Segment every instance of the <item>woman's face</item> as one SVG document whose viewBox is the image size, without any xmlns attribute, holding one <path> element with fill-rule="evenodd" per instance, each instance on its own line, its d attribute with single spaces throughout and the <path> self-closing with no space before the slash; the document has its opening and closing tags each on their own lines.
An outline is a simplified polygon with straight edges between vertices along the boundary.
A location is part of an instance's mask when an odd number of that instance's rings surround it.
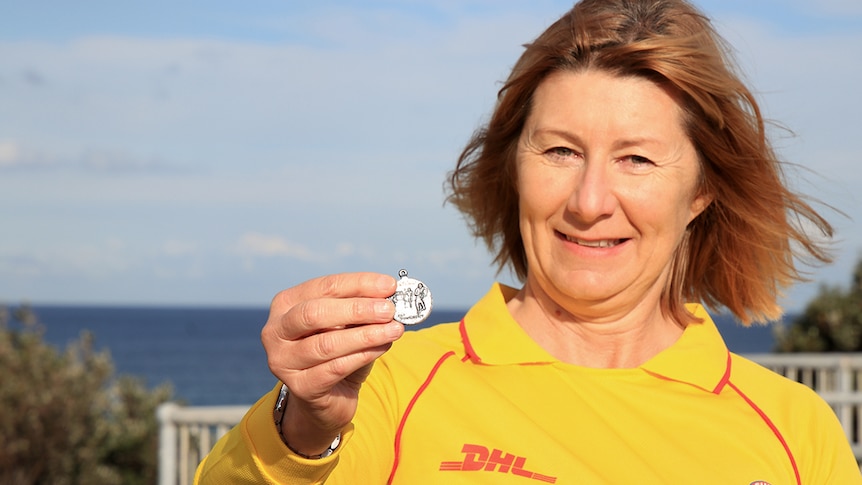
<svg viewBox="0 0 862 485">
<path fill-rule="evenodd" d="M 611 308 L 642 303 L 655 296 L 656 304 L 668 277 L 670 262 L 689 222 L 709 204 L 709 198 L 697 195 L 699 168 L 696 150 L 684 131 L 681 109 L 672 95 L 651 81 L 636 77 L 618 77 L 597 69 L 578 72 L 556 72 L 544 80 L 534 94 L 532 109 L 518 141 L 517 166 L 521 231 L 528 263 L 527 284 L 570 312 L 587 305 Z"/>
</svg>

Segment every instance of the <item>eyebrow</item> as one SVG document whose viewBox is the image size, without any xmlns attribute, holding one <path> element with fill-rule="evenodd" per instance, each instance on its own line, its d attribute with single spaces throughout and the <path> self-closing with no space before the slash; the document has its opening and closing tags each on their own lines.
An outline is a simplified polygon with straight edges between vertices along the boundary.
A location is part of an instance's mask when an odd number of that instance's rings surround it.
<svg viewBox="0 0 862 485">
<path fill-rule="evenodd" d="M 640 137 L 632 137 L 614 142 L 613 149 L 623 149 L 635 146 L 644 145 L 651 145 L 664 146 L 667 144 L 657 139 L 646 136 Z M 577 144 L 583 144 L 582 139 L 576 134 L 565 130 L 552 128 L 544 128 L 540 127 L 532 131 L 534 136 L 541 135 L 554 135 L 571 141 Z"/>
</svg>

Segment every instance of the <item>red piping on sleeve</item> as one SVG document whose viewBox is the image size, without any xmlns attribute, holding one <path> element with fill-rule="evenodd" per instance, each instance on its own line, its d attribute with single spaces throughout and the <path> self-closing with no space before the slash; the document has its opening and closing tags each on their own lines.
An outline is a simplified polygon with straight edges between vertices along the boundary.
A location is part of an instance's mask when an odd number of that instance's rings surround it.
<svg viewBox="0 0 862 485">
<path fill-rule="evenodd" d="M 746 395 L 737 387 L 733 383 L 728 381 L 728 385 L 738 393 L 746 402 L 750 407 L 756 411 L 775 435 L 784 448 L 792 466 L 794 472 L 797 485 L 802 485 L 800 474 L 794 457 L 787 443 L 780 432 L 764 411 L 763 411 Z"/>
<path fill-rule="evenodd" d="M 433 367 L 423 383 L 418 389 L 408 404 L 397 429 L 394 442 L 395 450 L 393 465 L 387 484 L 391 484 L 398 466 L 400 458 L 401 438 L 404 427 L 413 407 L 421 395 L 427 388 L 445 360 L 455 355 L 455 351 L 449 351 L 440 358 Z"/>
</svg>

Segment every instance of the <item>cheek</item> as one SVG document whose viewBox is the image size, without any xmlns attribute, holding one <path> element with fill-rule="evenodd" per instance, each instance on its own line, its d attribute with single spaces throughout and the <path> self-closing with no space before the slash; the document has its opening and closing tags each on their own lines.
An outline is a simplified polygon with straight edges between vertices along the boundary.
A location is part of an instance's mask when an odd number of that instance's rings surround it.
<svg viewBox="0 0 862 485">
<path fill-rule="evenodd" d="M 673 190 L 671 185 L 643 185 L 630 186 L 624 191 L 619 191 L 619 199 L 624 212 L 632 225 L 640 227 L 640 230 L 654 234 L 661 234 L 673 238 L 672 234 L 678 236 L 683 232 L 691 219 L 691 200 L 687 195 Z"/>
<path fill-rule="evenodd" d="M 550 168 L 538 164 L 529 169 L 520 172 L 518 185 L 519 201 L 522 209 L 529 208 L 531 212 L 554 212 L 567 202 L 572 193 L 574 181 L 571 174 L 567 171 Z"/>
<path fill-rule="evenodd" d="M 519 193 L 519 206 L 522 222 L 539 212 L 541 212 L 544 201 L 543 192 L 547 191 L 547 182 L 534 170 L 521 170 L 519 174 L 518 195 Z"/>
</svg>

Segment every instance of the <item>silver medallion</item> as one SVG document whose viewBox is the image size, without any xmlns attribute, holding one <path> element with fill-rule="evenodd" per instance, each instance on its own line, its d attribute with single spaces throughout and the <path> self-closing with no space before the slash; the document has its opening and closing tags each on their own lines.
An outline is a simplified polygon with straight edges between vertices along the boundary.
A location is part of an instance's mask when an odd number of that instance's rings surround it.
<svg viewBox="0 0 862 485">
<path fill-rule="evenodd" d="M 430 314 L 432 309 L 433 301 L 430 289 L 421 281 L 408 277 L 408 272 L 403 269 L 398 272 L 400 279 L 397 283 L 396 292 L 387 299 L 392 301 L 395 306 L 395 311 L 394 320 L 406 325 L 410 325 L 417 324 L 425 320 Z"/>
</svg>

